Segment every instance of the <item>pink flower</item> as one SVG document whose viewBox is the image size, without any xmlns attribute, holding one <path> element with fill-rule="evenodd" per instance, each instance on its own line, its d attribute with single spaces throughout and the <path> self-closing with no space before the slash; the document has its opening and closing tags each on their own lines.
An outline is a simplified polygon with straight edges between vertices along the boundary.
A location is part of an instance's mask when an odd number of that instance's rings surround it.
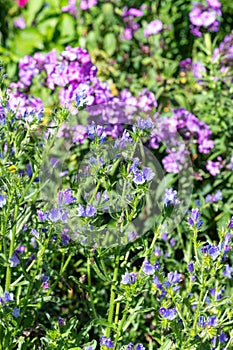
<svg viewBox="0 0 233 350">
<path fill-rule="evenodd" d="M 217 157 L 218 161 L 216 162 L 212 162 L 214 161 L 208 160 L 207 163 L 206 168 L 212 176 L 216 176 L 216 175 L 220 174 L 220 170 L 222 167 L 223 166 L 221 157 Z"/>
<path fill-rule="evenodd" d="M 19 7 L 23 7 L 27 4 L 29 0 L 17 0 L 17 4 Z"/>
<path fill-rule="evenodd" d="M 147 26 L 144 31 L 144 35 L 147 37 L 154 34 L 158 34 L 162 30 L 163 26 L 162 22 L 159 20 L 155 20 L 147 24 Z"/>
</svg>

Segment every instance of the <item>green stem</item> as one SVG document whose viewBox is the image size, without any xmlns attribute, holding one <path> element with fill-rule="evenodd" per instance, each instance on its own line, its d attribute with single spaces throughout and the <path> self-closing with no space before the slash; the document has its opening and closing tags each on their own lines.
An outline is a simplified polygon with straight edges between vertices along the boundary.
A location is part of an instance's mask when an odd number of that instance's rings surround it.
<svg viewBox="0 0 233 350">
<path fill-rule="evenodd" d="M 91 263 L 90 258 L 88 255 L 87 262 L 87 275 L 88 281 L 89 293 L 90 301 L 92 309 L 93 314 L 96 319 L 98 317 L 96 311 L 94 302 L 93 297 L 92 289 L 91 278 Z"/>
<path fill-rule="evenodd" d="M 12 229 L 12 235 L 10 244 L 9 255 L 9 259 L 11 258 L 14 252 L 15 241 L 15 237 L 17 228 L 17 226 L 16 226 L 19 209 L 18 205 L 17 204 L 15 208 L 14 219 L 14 225 Z M 11 280 L 11 269 L 10 264 L 8 264 L 6 273 L 6 277 L 5 290 L 8 291 L 9 291 Z"/>
<path fill-rule="evenodd" d="M 202 301 L 203 297 L 204 291 L 205 286 L 206 278 L 204 278 L 204 267 L 205 269 L 204 263 L 204 259 L 202 260 L 201 273 L 201 289 L 198 301 L 198 304 L 196 309 L 194 322 L 193 327 L 193 328 L 196 333 L 196 327 L 200 311 Z"/>
<path fill-rule="evenodd" d="M 116 346 L 119 339 L 121 335 L 122 330 L 124 326 L 127 316 L 129 306 L 129 302 L 127 302 L 124 312 L 124 314 L 121 320 L 119 327 L 117 331 L 117 333 L 115 341 L 115 345 L 114 350 L 116 349 Z"/>
<path fill-rule="evenodd" d="M 114 305 L 115 297 L 115 285 L 117 281 L 118 275 L 119 264 L 120 256 L 119 249 L 116 255 L 114 271 L 113 276 L 113 280 L 111 288 L 110 297 L 110 302 L 108 318 L 108 323 L 111 324 L 113 320 L 114 312 L 115 303 Z M 111 331 L 111 327 L 108 327 L 106 331 L 106 337 L 110 337 Z"/>
</svg>

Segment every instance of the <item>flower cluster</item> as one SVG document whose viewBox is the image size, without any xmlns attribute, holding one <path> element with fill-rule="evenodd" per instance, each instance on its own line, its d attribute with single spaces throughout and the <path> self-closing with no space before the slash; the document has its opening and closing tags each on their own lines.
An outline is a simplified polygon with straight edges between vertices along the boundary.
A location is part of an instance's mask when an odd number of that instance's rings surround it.
<svg viewBox="0 0 233 350">
<path fill-rule="evenodd" d="M 150 146 L 153 148 L 158 148 L 160 143 L 163 142 L 167 145 L 167 151 L 168 155 L 163 158 L 163 164 L 167 172 L 178 173 L 182 168 L 185 161 L 185 157 L 187 154 L 187 150 L 185 146 L 178 137 L 181 136 L 187 145 L 191 142 L 197 144 L 200 153 L 208 153 L 214 146 L 214 141 L 210 140 L 211 131 L 208 125 L 198 119 L 195 115 L 183 108 L 180 108 L 173 111 L 172 117 L 162 117 L 157 119 L 156 128 L 153 129 L 150 141 Z"/>
<path fill-rule="evenodd" d="M 194 2 L 192 5 L 192 9 L 190 13 L 189 14 L 190 21 L 191 23 L 190 27 L 191 31 L 194 36 L 201 37 L 202 35 L 202 31 L 201 33 L 202 28 L 210 32 L 217 32 L 219 29 L 220 23 L 219 18 L 222 14 L 221 9 L 221 3 L 217 0 L 206 0 L 206 6 L 199 2 Z"/>
<path fill-rule="evenodd" d="M 121 38 L 123 40 L 132 40 L 134 32 L 136 32 L 139 28 L 139 24 L 133 20 L 137 17 L 139 17 L 143 16 L 143 11 L 140 9 L 132 8 L 128 9 L 126 6 L 123 10 L 122 16 L 123 20 L 126 25 L 123 34 Z"/>
</svg>

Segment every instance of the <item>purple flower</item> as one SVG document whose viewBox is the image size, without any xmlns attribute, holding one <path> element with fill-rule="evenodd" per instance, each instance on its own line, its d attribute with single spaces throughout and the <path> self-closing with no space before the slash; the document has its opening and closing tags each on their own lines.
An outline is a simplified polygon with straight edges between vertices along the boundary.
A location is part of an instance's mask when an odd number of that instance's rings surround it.
<svg viewBox="0 0 233 350">
<path fill-rule="evenodd" d="M 179 274 L 176 270 L 175 272 L 169 272 L 167 276 L 168 280 L 168 282 L 172 284 L 173 283 L 178 283 L 182 281 L 183 280 L 182 275 L 183 274 Z"/>
<path fill-rule="evenodd" d="M 214 327 L 216 327 L 218 323 L 218 320 L 216 316 L 212 316 L 210 317 L 209 317 L 207 321 L 209 326 Z"/>
<path fill-rule="evenodd" d="M 148 119 L 139 118 L 138 121 L 138 127 L 140 130 L 151 129 L 154 125 L 154 124 L 151 119 L 147 118 Z"/>
<path fill-rule="evenodd" d="M 109 338 L 105 338 L 107 337 L 102 336 L 100 340 L 100 345 L 103 345 L 107 347 L 108 348 L 114 348 L 114 345 L 111 339 Z"/>
<path fill-rule="evenodd" d="M 58 325 L 61 326 L 65 325 L 66 323 L 63 318 L 59 316 L 58 319 Z"/>
<path fill-rule="evenodd" d="M 218 256 L 220 253 L 219 248 L 216 246 L 211 246 L 208 250 L 208 252 L 212 259 L 215 260 Z"/>
<path fill-rule="evenodd" d="M 198 320 L 198 325 L 199 325 L 204 328 L 206 324 L 205 319 L 205 317 L 204 316 L 200 316 Z"/>
<path fill-rule="evenodd" d="M 199 221 L 198 218 L 200 217 L 201 213 L 198 208 L 193 208 L 191 211 L 191 216 L 187 219 L 189 224 L 193 226 L 196 225 L 197 227 L 197 228 L 201 226 L 203 223 L 204 222 L 200 219 Z"/>
<path fill-rule="evenodd" d="M 223 272 L 223 276 L 228 277 L 230 280 L 232 277 L 233 268 L 230 266 L 228 265 L 230 264 L 226 264 L 225 269 Z"/>
<path fill-rule="evenodd" d="M 127 285 L 134 284 L 136 281 L 136 274 L 132 272 L 133 273 L 129 273 L 127 272 L 123 275 L 122 276 L 121 284 Z"/>
<path fill-rule="evenodd" d="M 128 16 L 137 17 L 143 16 L 143 11 L 139 10 L 140 9 L 132 8 L 128 9 L 126 6 L 123 10 L 124 10 L 122 16 L 123 18 Z"/>
<path fill-rule="evenodd" d="M 31 232 L 36 238 L 39 238 L 39 232 L 37 231 L 33 228 L 32 227 Z"/>
<path fill-rule="evenodd" d="M 140 343 L 136 345 L 135 350 L 145 350 L 145 347 Z"/>
<path fill-rule="evenodd" d="M 65 191 L 61 192 L 58 193 L 58 200 L 60 205 L 62 205 L 62 200 L 63 198 L 64 202 L 65 205 L 73 203 L 76 201 L 76 197 L 75 199 L 72 195 L 72 190 L 70 189 L 66 189 Z"/>
<path fill-rule="evenodd" d="M 223 332 L 221 332 L 219 336 L 219 341 L 220 343 L 228 341 L 228 339 L 225 333 Z"/>
<path fill-rule="evenodd" d="M 231 228 L 229 229 L 233 228 L 233 216 L 232 216 L 228 225 L 228 228 Z"/>
<path fill-rule="evenodd" d="M 81 10 L 86 10 L 92 8 L 94 6 L 96 6 L 98 1 L 96 0 L 81 0 L 80 7 Z"/>
<path fill-rule="evenodd" d="M 152 180 L 152 179 L 155 175 L 152 170 L 152 169 L 148 167 L 144 167 L 142 171 L 136 169 L 134 173 L 134 176 L 133 181 L 137 184 L 143 184 L 144 182 Z M 132 169 L 132 166 L 131 167 Z"/>
<path fill-rule="evenodd" d="M 220 174 L 220 170 L 222 167 L 222 162 L 220 161 L 214 162 L 210 160 L 208 160 L 207 163 L 206 168 L 212 176 L 216 176 L 216 175 Z"/>
<path fill-rule="evenodd" d="M 153 275 L 155 271 L 155 268 L 151 265 L 149 261 L 145 260 L 147 261 L 144 261 L 143 266 L 143 272 L 148 275 Z"/>
<path fill-rule="evenodd" d="M 134 346 L 132 342 L 128 344 L 126 348 L 126 350 L 134 350 Z"/>
<path fill-rule="evenodd" d="M 76 17 L 78 11 L 76 5 L 76 0 L 69 0 L 69 4 L 66 6 L 62 7 L 62 12 L 67 12 L 74 17 Z"/>
<path fill-rule="evenodd" d="M 158 289 L 162 290 L 163 287 L 158 277 L 158 276 L 155 275 L 153 278 L 153 283 L 155 283 Z"/>
<path fill-rule="evenodd" d="M 92 206 L 88 204 L 86 208 L 86 216 L 90 217 L 94 217 L 96 213 L 96 209 Z"/>
<path fill-rule="evenodd" d="M 12 312 L 12 314 L 15 318 L 19 318 L 20 316 L 20 309 L 15 307 Z"/>
<path fill-rule="evenodd" d="M 6 197 L 0 194 L 0 208 L 1 208 L 6 205 Z"/>
<path fill-rule="evenodd" d="M 162 31 L 163 25 L 161 21 L 157 19 L 158 20 L 151 21 L 153 22 L 148 23 L 144 31 L 145 38 L 146 37 L 147 37 L 151 35 L 157 34 Z"/>
<path fill-rule="evenodd" d="M 6 303 L 7 303 L 14 300 L 14 296 L 13 293 L 8 293 L 10 292 L 6 291 L 4 293 L 4 299 Z"/>
<path fill-rule="evenodd" d="M 165 318 L 169 320 L 173 320 L 176 316 L 176 310 L 175 308 L 167 309 L 163 307 L 162 306 L 159 310 L 159 314 Z"/>
<path fill-rule="evenodd" d="M 165 189 L 164 196 L 163 195 L 163 200 L 165 204 L 165 206 L 174 205 L 179 203 L 179 201 L 177 199 L 177 191 L 172 188 L 167 188 L 169 189 Z"/>
<path fill-rule="evenodd" d="M 188 265 L 188 269 L 191 274 L 194 270 L 194 266 L 193 262 L 190 262 Z"/>
<path fill-rule="evenodd" d="M 13 255 L 12 256 L 9 260 L 10 264 L 10 267 L 16 267 L 20 262 L 18 254 L 14 251 Z"/>
<path fill-rule="evenodd" d="M 22 29 L 26 28 L 26 24 L 24 18 L 22 17 L 18 17 L 14 22 L 14 26 L 17 28 Z"/>
<path fill-rule="evenodd" d="M 57 208 L 52 208 L 52 209 L 49 214 L 48 217 L 52 222 L 56 222 L 60 220 L 61 220 L 61 210 Z"/>
</svg>

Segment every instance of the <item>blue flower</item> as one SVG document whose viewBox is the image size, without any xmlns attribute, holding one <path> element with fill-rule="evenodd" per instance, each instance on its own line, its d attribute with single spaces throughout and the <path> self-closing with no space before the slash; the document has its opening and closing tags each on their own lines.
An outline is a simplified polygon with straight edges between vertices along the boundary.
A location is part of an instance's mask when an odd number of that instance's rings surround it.
<svg viewBox="0 0 233 350">
<path fill-rule="evenodd" d="M 165 318 L 169 320 L 173 320 L 176 316 L 177 312 L 176 314 L 176 310 L 175 308 L 167 309 L 163 307 L 162 306 L 159 310 L 159 314 Z"/>
<path fill-rule="evenodd" d="M 225 333 L 223 332 L 221 332 L 219 336 L 219 342 L 221 343 L 222 342 L 226 342 L 228 339 Z"/>
<path fill-rule="evenodd" d="M 208 252 L 212 259 L 215 260 L 218 256 L 220 253 L 219 248 L 216 246 L 211 246 L 208 250 Z"/>
<path fill-rule="evenodd" d="M 1 208 L 6 205 L 6 197 L 0 194 L 0 208 Z"/>
<path fill-rule="evenodd" d="M 177 199 L 177 191 L 172 188 L 168 188 L 167 190 L 166 188 L 164 193 L 163 200 L 166 207 L 170 205 L 175 205 L 179 204 L 179 201 Z"/>
<path fill-rule="evenodd" d="M 114 348 L 114 345 L 111 339 L 109 338 L 105 338 L 107 337 L 102 336 L 100 340 L 100 345 L 104 345 L 108 348 Z"/>
<path fill-rule="evenodd" d="M 6 303 L 7 303 L 14 300 L 14 296 L 13 293 L 8 293 L 10 292 L 6 291 L 4 293 L 4 299 Z"/>
<path fill-rule="evenodd" d="M 12 315 L 16 318 L 20 317 L 20 309 L 15 307 L 12 312 Z"/>
<path fill-rule="evenodd" d="M 59 316 L 58 319 L 58 325 L 61 326 L 65 325 L 66 323 L 63 318 Z"/>
<path fill-rule="evenodd" d="M 198 218 L 200 217 L 201 213 L 198 208 L 195 208 L 191 210 L 191 215 L 192 216 L 188 217 L 188 223 L 193 226 L 196 225 L 198 227 L 200 227 L 203 223 L 204 222 L 200 219 L 199 221 Z"/>
<path fill-rule="evenodd" d="M 135 350 L 145 350 L 145 347 L 141 344 L 137 344 Z"/>
<path fill-rule="evenodd" d="M 141 130 L 147 129 L 151 129 L 154 125 L 154 124 L 151 119 L 147 118 L 148 119 L 138 118 L 138 128 Z"/>
<path fill-rule="evenodd" d="M 144 167 L 142 171 L 138 170 L 138 169 L 134 171 L 134 176 L 133 181 L 137 184 L 142 184 L 148 181 L 152 180 L 152 179 L 155 175 L 152 170 L 152 169 L 148 167 Z"/>
<path fill-rule="evenodd" d="M 206 324 L 205 319 L 205 317 L 204 316 L 200 316 L 198 320 L 198 325 L 199 325 L 204 328 Z"/>
<path fill-rule="evenodd" d="M 228 225 L 228 228 L 233 228 L 233 216 L 232 216 Z"/>
<path fill-rule="evenodd" d="M 96 214 L 96 209 L 92 206 L 88 204 L 85 210 L 84 206 L 81 204 L 79 204 L 79 206 L 77 210 L 78 212 L 78 216 L 85 217 L 94 217 Z"/>
<path fill-rule="evenodd" d="M 20 262 L 18 255 L 15 251 L 12 256 L 9 260 L 10 264 L 10 267 L 16 267 Z"/>
<path fill-rule="evenodd" d="M 48 216 L 48 217 L 52 222 L 56 222 L 60 220 L 61 220 L 62 216 L 62 213 L 60 209 L 56 208 L 52 208 Z"/>
<path fill-rule="evenodd" d="M 134 345 L 132 343 L 132 342 L 128 344 L 126 348 L 126 350 L 134 350 Z"/>
<path fill-rule="evenodd" d="M 188 269 L 191 274 L 194 270 L 194 266 L 193 262 L 190 262 L 188 265 Z"/>
<path fill-rule="evenodd" d="M 223 272 L 223 276 L 228 277 L 230 280 L 232 277 L 232 275 L 231 275 L 233 271 L 233 268 L 228 265 L 230 264 L 226 264 L 225 270 Z"/>
<path fill-rule="evenodd" d="M 174 272 L 169 272 L 167 276 L 169 283 L 173 284 L 174 283 L 178 283 L 182 281 L 183 280 L 182 278 L 182 274 L 180 274 L 176 271 Z"/>
<path fill-rule="evenodd" d="M 77 199 L 72 196 L 72 192 L 71 189 L 66 189 L 66 190 L 62 192 L 60 191 L 58 194 L 58 201 L 61 206 L 62 204 L 62 200 L 63 200 L 65 205 L 67 205 L 75 202 L 76 200 Z"/>
<path fill-rule="evenodd" d="M 136 274 L 132 272 L 133 273 L 129 273 L 127 272 L 123 275 L 122 276 L 121 284 L 127 285 L 132 284 L 134 284 L 136 281 Z"/>
<path fill-rule="evenodd" d="M 155 271 L 155 268 L 151 265 L 149 261 L 144 261 L 143 268 L 143 272 L 148 275 L 153 275 Z"/>
<path fill-rule="evenodd" d="M 214 327 L 216 327 L 218 323 L 218 320 L 216 316 L 212 316 L 210 317 L 209 317 L 207 321 L 209 326 Z"/>
</svg>

